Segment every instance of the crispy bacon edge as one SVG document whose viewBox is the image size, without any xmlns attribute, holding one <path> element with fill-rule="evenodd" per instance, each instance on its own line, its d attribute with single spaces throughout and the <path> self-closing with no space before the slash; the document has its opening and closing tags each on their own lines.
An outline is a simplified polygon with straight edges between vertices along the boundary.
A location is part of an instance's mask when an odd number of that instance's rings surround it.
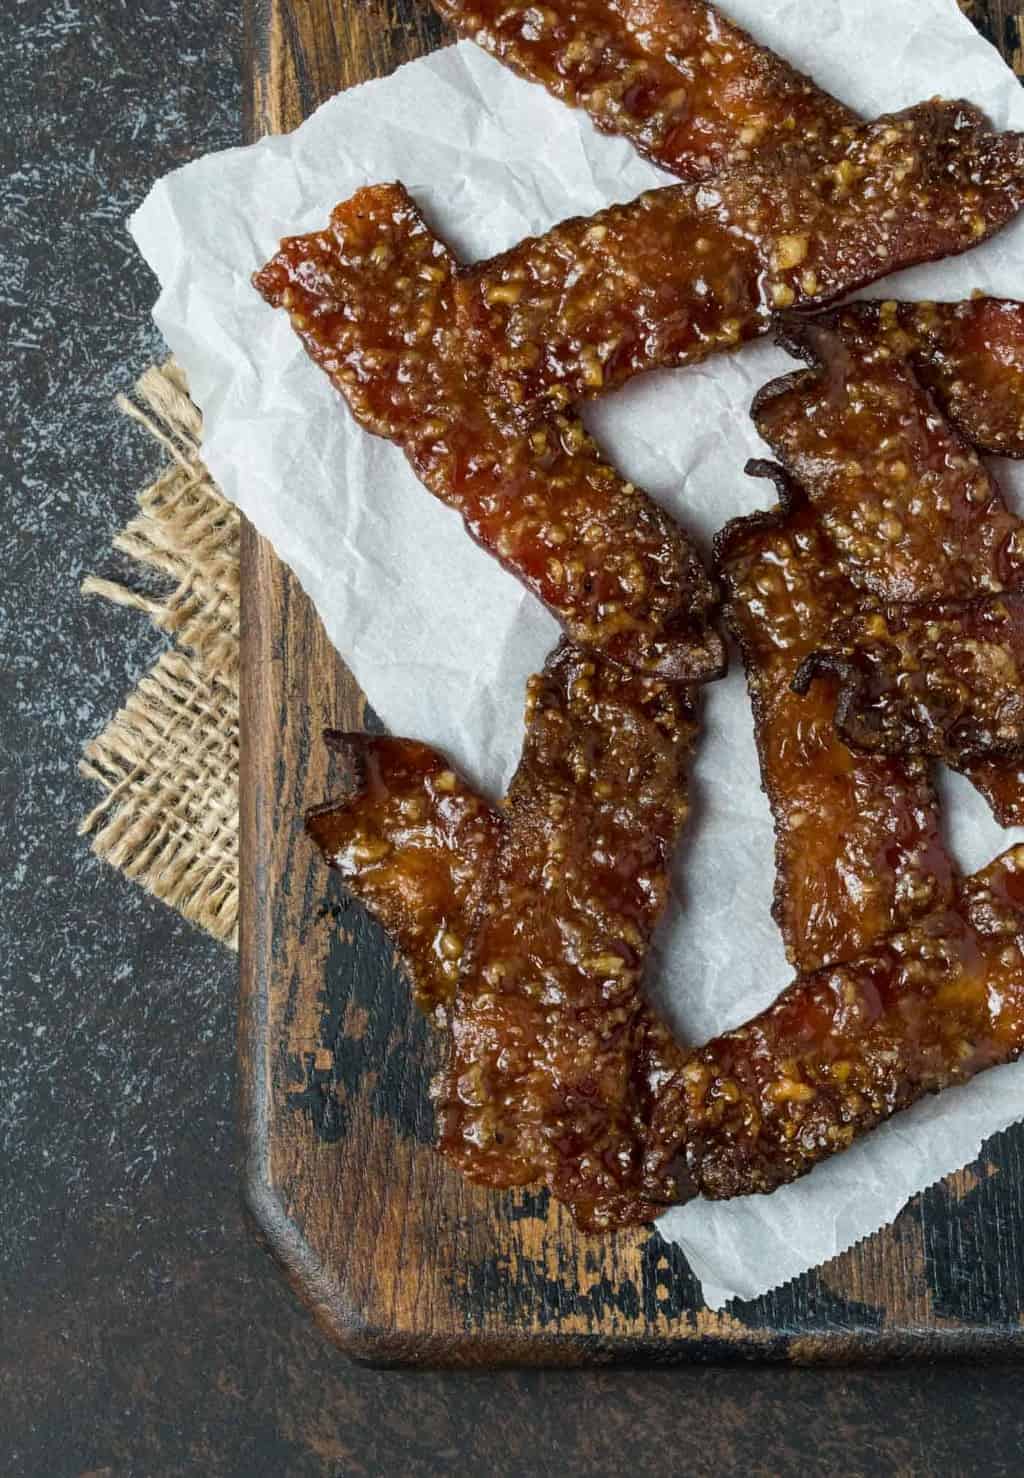
<svg viewBox="0 0 1024 1478">
<path fill-rule="evenodd" d="M 967 601 L 943 602 L 922 608 L 887 607 L 841 621 L 829 635 L 829 645 L 808 655 L 793 680 L 794 692 L 806 694 L 812 682 L 826 675 L 838 681 L 835 724 L 848 744 L 860 750 L 895 755 L 925 753 L 960 769 L 979 759 L 1024 760 L 1024 592 L 1017 590 Z"/>
<path fill-rule="evenodd" d="M 393 940 L 417 1005 L 429 1015 L 453 1000 L 462 953 L 487 890 L 501 834 L 502 820 L 440 753 L 418 741 L 364 733 L 327 730 L 323 740 L 337 758 L 342 773 L 334 796 L 306 813 L 305 829 L 331 868 L 339 872 L 349 893 L 367 907 Z"/>
</svg>

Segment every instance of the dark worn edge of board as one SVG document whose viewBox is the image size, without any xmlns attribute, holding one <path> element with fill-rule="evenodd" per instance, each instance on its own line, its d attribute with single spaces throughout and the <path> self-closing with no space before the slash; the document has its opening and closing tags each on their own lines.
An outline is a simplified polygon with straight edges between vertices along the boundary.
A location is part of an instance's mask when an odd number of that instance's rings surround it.
<svg viewBox="0 0 1024 1478">
<path fill-rule="evenodd" d="M 379 938 L 326 880 L 301 831 L 301 809 L 330 791 L 330 770 L 318 740 L 322 726 L 361 725 L 366 716 L 360 696 L 296 580 L 247 524 L 242 538 L 241 985 L 239 1051 L 244 1196 L 257 1231 L 324 1331 L 350 1356 L 377 1365 L 582 1365 L 757 1360 L 834 1363 L 928 1358 L 1004 1358 L 1024 1355 L 1024 1134 L 997 1135 L 980 1162 L 914 1200 L 893 1226 L 783 1289 L 717 1317 L 702 1309 L 685 1258 L 653 1233 L 626 1238 L 606 1277 L 605 1249 L 582 1248 L 570 1225 L 543 1198 L 491 1196 L 485 1205 L 426 1150 L 424 1091 L 432 1047 Z M 416 0 L 321 0 L 246 0 L 246 138 L 294 126 L 331 92 L 422 53 L 441 33 Z M 418 1173 L 442 1240 L 450 1227 L 453 1267 L 469 1235 L 471 1279 L 449 1290 L 454 1307 L 444 1328 L 382 1317 L 378 1282 L 399 1281 L 405 1233 L 343 1247 L 346 1213 L 367 1198 L 333 1170 L 361 1132 L 371 1141 L 387 1127 L 382 1165 Z M 277 1036 L 292 1007 L 318 1015 L 316 1043 L 335 1050 L 354 1044 L 346 1026 L 358 984 L 372 977 L 374 1009 L 382 1006 L 391 1025 L 346 1070 L 319 1071 L 315 1052 L 287 1055 Z M 1020 19 L 997 0 L 972 16 L 1016 64 L 1020 58 Z M 550 1224 L 554 1253 L 545 1237 L 527 1244 L 544 1252 L 534 1268 L 517 1241 L 526 1281 L 512 1279 L 503 1243 L 525 1226 Z M 397 1052 L 403 1055 L 397 1087 L 368 1088 Z M 324 1239 L 325 1202 L 342 1213 L 337 1242 Z M 292 1178 L 277 1179 L 271 1165 L 288 1139 Z M 353 1272 L 376 1259 L 377 1280 L 357 1286 Z M 428 1258 L 437 1249 L 421 1237 L 411 1254 Z M 380 1176 L 372 1189 L 384 1199 L 396 1189 Z M 428 1063 L 409 1068 L 406 1043 Z M 637 1276 L 614 1281 L 620 1263 Z M 616 1328 L 616 1307 L 633 1329 Z"/>
</svg>

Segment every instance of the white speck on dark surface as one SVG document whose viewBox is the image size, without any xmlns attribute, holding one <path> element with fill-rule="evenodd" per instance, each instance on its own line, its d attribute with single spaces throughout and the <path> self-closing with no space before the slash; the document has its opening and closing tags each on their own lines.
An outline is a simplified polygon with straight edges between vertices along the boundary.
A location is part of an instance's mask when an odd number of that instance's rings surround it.
<svg viewBox="0 0 1024 1478">
<path fill-rule="evenodd" d="M 112 1211 L 130 1209 L 153 1168 L 168 1075 L 192 1077 L 197 1101 L 218 1102 L 227 1147 L 235 960 L 92 856 L 75 827 L 99 795 L 75 770 L 82 744 L 101 728 L 160 650 L 163 640 L 143 617 L 79 595 L 84 573 L 127 574 L 109 542 L 133 510 L 134 493 L 157 469 L 162 453 L 115 409 L 114 400 L 163 349 L 148 316 L 154 284 L 123 226 L 156 174 L 207 149 L 238 142 L 238 20 L 217 5 L 21 2 L 0 23 L 6 35 L 0 92 L 4 117 L 20 119 L 5 141 L 5 177 L 0 184 L 0 373 L 4 388 L 0 476 L 3 489 L 3 581 L 0 585 L 0 641 L 5 858 L 0 877 L 0 927 L 14 935 L 2 956 L 12 978 L 0 1001 L 0 1254 L 10 1277 L 50 1267 L 85 1198 Z"/>
</svg>

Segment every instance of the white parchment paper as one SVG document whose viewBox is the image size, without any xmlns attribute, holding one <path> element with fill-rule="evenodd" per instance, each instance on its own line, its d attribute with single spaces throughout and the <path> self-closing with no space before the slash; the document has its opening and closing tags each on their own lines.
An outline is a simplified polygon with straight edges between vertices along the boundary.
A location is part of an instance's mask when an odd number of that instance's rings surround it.
<svg viewBox="0 0 1024 1478">
<path fill-rule="evenodd" d="M 571 214 L 590 212 L 668 180 L 622 141 L 599 136 L 587 119 L 513 76 L 466 42 L 331 100 L 292 135 L 198 160 L 158 182 L 130 225 L 161 284 L 155 318 L 185 369 L 205 419 L 204 453 L 212 473 L 296 573 L 379 715 L 393 732 L 432 741 L 496 796 L 520 753 L 524 682 L 557 640 L 556 624 L 538 604 L 469 541 L 457 519 L 422 490 L 397 450 L 359 430 L 322 373 L 305 357 L 285 315 L 266 308 L 248 281 L 285 235 L 321 227 L 332 206 L 364 183 L 402 179 L 433 223 L 466 259 L 493 254 Z M 772 825 L 760 788 L 749 711 L 738 660 L 729 678 L 707 691 L 705 734 L 696 771 L 694 813 L 679 857 L 676 904 L 662 933 L 653 980 L 683 1037 L 697 1043 L 766 1006 L 791 977 L 769 910 L 773 878 Z M 769 1196 L 713 1206 L 699 1202 L 667 1214 L 660 1229 L 681 1243 L 713 1308 L 733 1297 L 750 1298 L 829 1258 L 893 1218 L 908 1197 L 975 1156 L 983 1138 L 1024 1115 L 1023 1065 L 990 1073 L 897 1119 L 803 1181 Z M 938 94 L 971 97 L 1001 126 L 1024 129 L 1024 95 L 1011 72 L 949 0 L 818 0 L 810 26 L 803 0 L 731 0 L 728 9 L 743 24 L 867 116 Z M 747 419 L 751 396 L 765 380 L 793 366 L 779 351 L 762 343 L 694 369 L 650 376 L 594 407 L 589 417 L 622 470 L 664 502 L 705 544 L 726 518 L 765 504 L 769 489 L 742 476 L 745 458 L 765 453 Z M 1024 291 L 1024 220 L 961 259 L 891 279 L 874 293 L 957 299 L 977 288 L 1016 297 Z M 949 834 L 962 865 L 972 869 L 1009 844 L 970 787 L 949 777 Z M 1013 497 L 1024 487 L 1024 469 L 1000 468 Z"/>
</svg>

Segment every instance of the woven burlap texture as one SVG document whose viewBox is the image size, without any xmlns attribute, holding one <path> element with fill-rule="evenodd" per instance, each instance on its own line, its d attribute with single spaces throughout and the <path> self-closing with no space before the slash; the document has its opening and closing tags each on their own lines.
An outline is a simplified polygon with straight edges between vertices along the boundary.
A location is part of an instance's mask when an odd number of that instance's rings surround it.
<svg viewBox="0 0 1024 1478">
<path fill-rule="evenodd" d="M 80 833 L 92 835 L 92 851 L 220 940 L 237 948 L 238 908 L 239 604 L 239 523 L 237 511 L 220 495 L 200 457 L 201 421 L 180 368 L 172 361 L 148 370 L 119 405 L 165 448 L 171 460 L 159 477 L 138 495 L 139 512 L 114 540 L 115 547 L 169 580 L 168 594 L 157 598 L 108 580 L 89 576 L 81 589 L 144 612 L 173 640 L 102 732 L 85 746 L 79 770 L 104 788 L 103 800 L 81 822 Z"/>
</svg>

